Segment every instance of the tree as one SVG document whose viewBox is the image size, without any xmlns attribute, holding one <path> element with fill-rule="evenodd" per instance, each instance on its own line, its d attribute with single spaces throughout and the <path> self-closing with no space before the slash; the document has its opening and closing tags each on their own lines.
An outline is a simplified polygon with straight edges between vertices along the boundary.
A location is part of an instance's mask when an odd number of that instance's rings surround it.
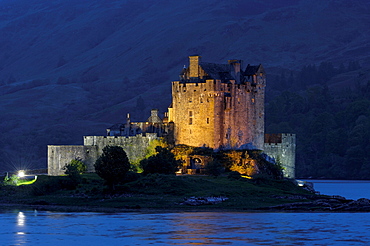
<svg viewBox="0 0 370 246">
<path fill-rule="evenodd" d="M 86 172 L 87 168 L 85 164 L 83 163 L 81 158 L 76 158 L 72 160 L 71 160 L 69 164 L 66 165 L 64 169 L 65 169 L 65 174 L 70 174 L 70 173 L 75 171 L 79 173 L 80 174 Z"/>
<path fill-rule="evenodd" d="M 176 160 L 174 155 L 169 149 L 158 146 L 156 148 L 157 154 L 153 155 L 146 159 L 143 159 L 140 163 L 141 166 L 143 170 L 143 173 L 147 174 L 150 173 L 173 174 L 177 171 L 179 167 L 180 161 Z"/>
<path fill-rule="evenodd" d="M 113 190 L 115 185 L 121 182 L 130 168 L 130 163 L 126 153 L 121 146 L 107 146 L 103 148 L 103 152 L 101 156 L 97 159 L 94 165 L 96 173 L 107 182 L 107 183 Z"/>
<path fill-rule="evenodd" d="M 71 180 L 74 187 L 81 181 L 81 176 L 80 174 L 86 171 L 87 168 L 80 158 L 76 158 L 76 159 L 71 160 L 71 162 L 64 167 L 65 173 L 66 174 L 67 174 L 70 179 Z"/>
</svg>

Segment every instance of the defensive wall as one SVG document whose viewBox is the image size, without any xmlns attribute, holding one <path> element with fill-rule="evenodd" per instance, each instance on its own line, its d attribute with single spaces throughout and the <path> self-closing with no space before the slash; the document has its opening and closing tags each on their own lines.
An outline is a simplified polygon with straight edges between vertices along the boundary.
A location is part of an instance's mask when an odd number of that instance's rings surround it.
<svg viewBox="0 0 370 246">
<path fill-rule="evenodd" d="M 295 161 L 296 139 L 296 134 L 286 134 L 280 133 L 278 134 L 265 134 L 264 152 L 268 155 L 281 163 L 284 170 L 284 177 L 291 178 L 295 178 Z"/>
<path fill-rule="evenodd" d="M 141 134 L 134 136 L 84 136 L 84 145 L 48 145 L 48 175 L 56 176 L 59 175 L 64 174 L 64 168 L 66 164 L 70 163 L 71 160 L 79 158 L 87 165 L 87 172 L 95 172 L 94 163 L 102 153 L 102 149 L 107 145 L 116 146 L 121 146 L 125 151 L 131 163 L 136 162 L 144 157 L 145 157 L 147 149 L 151 141 L 158 139 L 156 134 L 151 134 L 147 133 L 145 136 Z"/>
</svg>

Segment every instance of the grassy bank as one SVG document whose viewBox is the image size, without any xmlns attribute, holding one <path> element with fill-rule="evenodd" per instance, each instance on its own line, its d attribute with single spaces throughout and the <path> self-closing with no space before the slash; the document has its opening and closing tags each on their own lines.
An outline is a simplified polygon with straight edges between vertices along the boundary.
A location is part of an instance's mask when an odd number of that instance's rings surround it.
<svg viewBox="0 0 370 246">
<path fill-rule="evenodd" d="M 4 206 L 15 204 L 22 206 L 29 206 L 54 210 L 101 211 L 134 210 L 140 209 L 157 210 L 208 210 L 212 211 L 221 210 L 237 211 L 254 210 L 266 207 L 295 202 L 308 201 L 315 198 L 313 194 L 297 186 L 290 181 L 284 180 L 267 180 L 263 179 L 251 180 L 241 178 L 197 176 L 176 176 L 155 174 L 144 176 L 137 180 L 132 182 L 116 186 L 114 191 L 108 190 L 103 180 L 95 174 L 84 174 L 79 184 L 75 184 L 66 176 L 55 177 L 47 176 L 40 176 L 34 184 L 21 186 L 0 186 L 0 203 Z M 220 197 L 227 198 L 223 202 L 210 205 L 191 206 L 184 204 L 184 200 L 190 197 Z"/>
</svg>

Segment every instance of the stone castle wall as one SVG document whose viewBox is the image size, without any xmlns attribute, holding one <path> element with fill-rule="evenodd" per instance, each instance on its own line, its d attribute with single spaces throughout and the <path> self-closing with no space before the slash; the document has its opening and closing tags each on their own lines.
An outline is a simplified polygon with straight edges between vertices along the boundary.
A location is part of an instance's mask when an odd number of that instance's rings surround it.
<svg viewBox="0 0 370 246">
<path fill-rule="evenodd" d="M 125 151 L 131 163 L 136 162 L 143 158 L 151 141 L 158 139 L 155 134 L 146 134 L 146 136 L 140 135 L 127 137 L 123 136 L 84 136 L 84 145 L 65 145 L 60 146 L 52 145 L 48 145 L 48 174 L 54 176 L 64 174 L 63 167 L 75 158 L 81 158 L 83 162 L 87 165 L 87 172 L 95 172 L 94 166 L 96 159 L 102 154 L 102 150 L 106 145 L 117 146 L 121 146 Z"/>
<path fill-rule="evenodd" d="M 237 148 L 248 143 L 253 143 L 258 149 L 263 149 L 264 141 L 264 107 L 265 85 L 265 76 L 263 71 L 257 75 L 250 76 L 248 81 L 241 82 L 231 79 L 227 82 L 216 79 L 203 79 L 207 75 L 199 64 L 199 57 L 190 57 L 189 74 L 190 78 L 180 81 L 172 81 L 172 106 L 169 110 L 169 121 L 173 121 L 175 125 L 174 139 L 176 140 L 176 144 L 184 144 L 197 147 L 206 146 L 216 149 L 223 148 Z M 236 63 L 235 74 L 240 73 L 240 64 Z"/>
<path fill-rule="evenodd" d="M 175 124 L 174 138 L 177 144 L 181 143 L 191 146 L 201 146 L 205 145 L 213 148 L 215 144 L 214 135 L 215 128 L 214 117 L 215 103 L 217 95 L 214 92 L 214 85 L 213 80 L 208 80 L 204 83 L 192 83 L 182 84 L 177 81 L 173 82 L 172 87 L 173 102 L 171 111 L 169 111 L 170 118 Z"/>
<path fill-rule="evenodd" d="M 81 158 L 87 166 L 87 172 L 94 172 L 94 168 L 93 165 L 98 157 L 97 152 L 97 146 L 70 145 L 57 146 L 56 145 L 48 145 L 48 175 L 55 176 L 64 174 L 64 167 L 72 160 L 76 158 Z"/>
<path fill-rule="evenodd" d="M 264 152 L 268 155 L 272 157 L 276 160 L 280 161 L 284 169 L 284 177 L 291 178 L 295 178 L 295 164 L 296 134 L 265 134 Z"/>
</svg>

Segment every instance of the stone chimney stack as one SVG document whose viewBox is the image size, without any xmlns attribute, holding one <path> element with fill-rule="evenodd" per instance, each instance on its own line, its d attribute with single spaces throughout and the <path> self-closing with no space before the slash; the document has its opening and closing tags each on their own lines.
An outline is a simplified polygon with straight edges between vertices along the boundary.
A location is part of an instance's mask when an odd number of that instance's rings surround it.
<svg viewBox="0 0 370 246">
<path fill-rule="evenodd" d="M 240 84 L 241 78 L 241 73 L 242 60 L 228 60 L 228 62 L 231 67 L 231 73 L 234 77 L 236 82 L 236 84 Z"/>
<path fill-rule="evenodd" d="M 152 109 L 151 111 L 151 115 L 148 119 L 147 121 L 153 123 L 161 123 L 162 121 L 158 115 L 159 110 L 157 109 Z"/>
<path fill-rule="evenodd" d="M 193 77 L 197 77 L 198 79 L 199 75 L 199 65 L 201 57 L 202 56 L 193 55 L 195 56 L 189 56 L 189 63 L 190 75 L 191 79 Z"/>
</svg>

